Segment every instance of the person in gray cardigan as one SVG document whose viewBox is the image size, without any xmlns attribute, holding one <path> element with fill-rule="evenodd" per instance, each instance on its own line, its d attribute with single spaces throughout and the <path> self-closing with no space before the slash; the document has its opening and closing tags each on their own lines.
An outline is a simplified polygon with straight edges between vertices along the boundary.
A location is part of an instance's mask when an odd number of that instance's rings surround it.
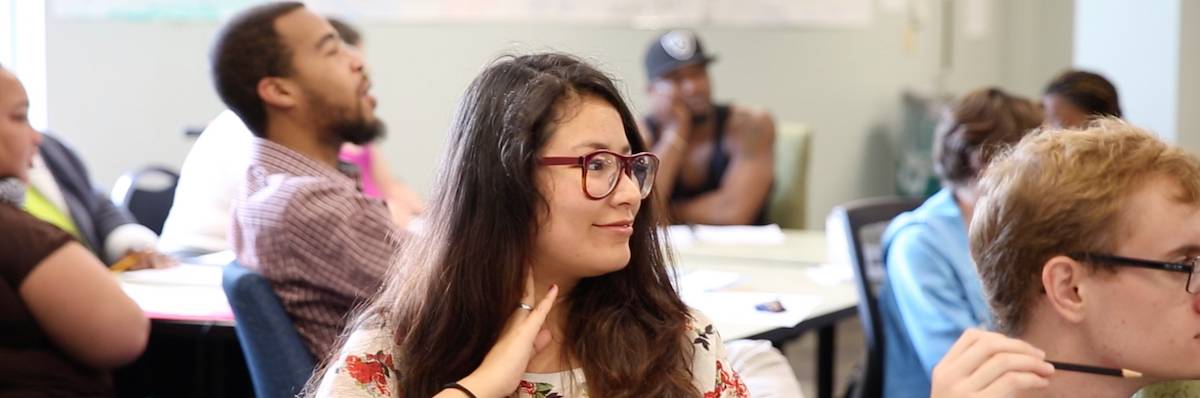
<svg viewBox="0 0 1200 398">
<path fill-rule="evenodd" d="M 148 228 L 137 223 L 127 211 L 118 207 L 101 191 L 94 186 L 86 168 L 77 154 L 57 138 L 49 134 L 43 134 L 43 139 L 30 171 L 30 183 L 27 193 L 26 211 L 67 231 L 110 266 L 127 256 L 135 256 L 136 262 L 132 269 L 170 266 L 174 260 L 153 250 L 158 236 Z"/>
</svg>

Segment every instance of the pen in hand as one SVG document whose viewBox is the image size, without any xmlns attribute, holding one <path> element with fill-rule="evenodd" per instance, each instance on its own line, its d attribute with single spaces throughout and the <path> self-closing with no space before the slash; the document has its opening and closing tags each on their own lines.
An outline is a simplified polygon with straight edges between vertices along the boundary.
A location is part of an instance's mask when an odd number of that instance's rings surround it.
<svg viewBox="0 0 1200 398">
<path fill-rule="evenodd" d="M 1141 378 L 1143 373 L 1127 369 L 1119 368 L 1109 368 L 1052 361 L 1046 361 L 1059 370 L 1087 373 L 1124 378 Z"/>
<path fill-rule="evenodd" d="M 137 264 L 140 259 L 140 254 L 136 253 L 130 253 L 123 257 L 111 266 L 110 269 L 111 272 L 122 272 Z"/>
</svg>

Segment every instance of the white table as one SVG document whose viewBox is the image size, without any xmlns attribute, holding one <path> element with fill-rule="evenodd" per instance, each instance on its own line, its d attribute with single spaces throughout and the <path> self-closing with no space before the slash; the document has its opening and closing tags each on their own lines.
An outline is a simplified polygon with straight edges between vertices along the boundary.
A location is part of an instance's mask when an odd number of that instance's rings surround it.
<svg viewBox="0 0 1200 398">
<path fill-rule="evenodd" d="M 815 281 L 810 276 L 811 265 L 803 265 L 792 267 L 752 260 L 728 259 L 730 260 L 692 260 L 680 267 L 681 274 L 697 270 L 729 272 L 737 273 L 740 277 L 739 281 L 723 290 L 737 292 L 761 292 L 781 294 L 809 295 L 820 298 L 820 303 L 815 306 L 805 319 L 789 329 L 812 330 L 814 320 L 834 316 L 836 321 L 853 315 L 858 303 L 857 293 L 853 284 L 848 281 L 836 284 L 829 284 L 823 281 Z M 719 313 L 707 313 L 726 339 L 759 338 L 777 331 L 776 328 L 740 323 L 737 316 L 723 316 Z"/>
<path fill-rule="evenodd" d="M 727 244 L 699 242 L 673 248 L 680 274 L 697 270 L 733 272 L 741 276 L 738 282 L 726 289 L 733 291 L 763 292 L 820 296 L 821 302 L 802 320 L 792 327 L 768 327 L 740 323 L 737 315 L 725 316 L 698 308 L 709 316 L 725 339 L 743 338 L 768 340 L 777 346 L 812 331 L 818 332 L 817 369 L 818 397 L 831 397 L 835 327 L 838 322 L 856 316 L 857 296 L 854 285 L 850 281 L 834 284 L 813 279 L 810 270 L 826 260 L 826 240 L 821 231 L 783 230 L 783 243 L 771 244 Z M 153 277 L 137 281 L 134 273 L 119 275 L 123 286 L 155 322 L 155 326 L 185 332 L 198 327 L 202 330 L 233 336 L 234 323 L 220 283 L 220 267 L 211 265 L 187 265 L 200 272 L 169 275 L 156 282 Z M 189 306 L 185 300 L 200 300 L 199 306 Z"/>
<path fill-rule="evenodd" d="M 221 265 L 185 264 L 170 269 L 130 271 L 115 274 L 122 288 L 142 309 L 151 322 L 151 337 L 145 353 L 139 360 L 121 370 L 119 381 L 135 395 L 164 395 L 162 378 L 181 385 L 176 388 L 198 396 L 249 396 L 249 376 L 236 335 L 234 318 L 221 284 Z"/>
<path fill-rule="evenodd" d="M 673 248 L 681 264 L 686 264 L 688 260 L 728 259 L 747 260 L 759 260 L 765 262 L 794 266 L 801 265 L 814 265 L 826 262 L 827 258 L 827 245 L 824 232 L 812 230 L 794 230 L 784 229 L 783 234 L 783 242 L 779 244 L 729 244 L 706 242 L 698 242 Z"/>
<path fill-rule="evenodd" d="M 222 267 L 213 265 L 191 264 L 186 263 L 170 269 L 129 271 L 116 274 L 117 278 L 126 294 L 138 304 L 153 322 L 167 324 L 197 324 L 203 326 L 233 327 L 233 315 L 221 285 L 221 277 Z"/>
<path fill-rule="evenodd" d="M 697 270 L 732 272 L 741 275 L 739 281 L 725 290 L 734 291 L 765 292 L 780 294 L 799 294 L 819 296 L 822 301 L 802 320 L 792 327 L 767 327 L 742 323 L 736 315 L 709 314 L 703 307 L 698 308 L 711 318 L 725 339 L 747 338 L 768 340 L 777 346 L 812 331 L 817 331 L 818 348 L 816 357 L 818 398 L 832 397 L 836 324 L 857 314 L 858 297 L 855 286 L 850 279 L 834 283 L 814 278 L 811 270 L 826 260 L 826 239 L 821 231 L 784 230 L 784 242 L 775 244 L 726 244 L 699 242 L 674 248 L 676 261 L 681 274 Z"/>
</svg>

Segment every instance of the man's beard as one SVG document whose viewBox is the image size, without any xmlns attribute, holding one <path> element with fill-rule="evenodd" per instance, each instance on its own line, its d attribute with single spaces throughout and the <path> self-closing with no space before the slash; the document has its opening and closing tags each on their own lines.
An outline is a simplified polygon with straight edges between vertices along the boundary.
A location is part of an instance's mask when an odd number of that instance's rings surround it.
<svg viewBox="0 0 1200 398">
<path fill-rule="evenodd" d="M 382 121 L 375 119 L 369 121 L 365 118 L 361 117 L 356 119 L 339 118 L 332 121 L 328 128 L 333 135 L 343 141 L 357 145 L 361 145 L 372 142 L 383 137 L 386 133 L 386 128 Z"/>
<path fill-rule="evenodd" d="M 691 117 L 691 126 L 701 126 L 712 120 L 713 115 L 715 112 L 715 107 L 710 101 L 705 103 L 705 106 L 697 108 L 691 104 L 685 104 Z"/>
<path fill-rule="evenodd" d="M 360 145 L 369 143 L 383 137 L 386 133 L 386 128 L 382 121 L 376 118 L 369 119 L 363 115 L 361 101 L 354 107 L 337 107 L 319 97 L 313 99 L 311 108 L 322 114 L 327 115 L 332 119 L 326 119 L 324 128 L 329 134 L 340 141 Z"/>
</svg>

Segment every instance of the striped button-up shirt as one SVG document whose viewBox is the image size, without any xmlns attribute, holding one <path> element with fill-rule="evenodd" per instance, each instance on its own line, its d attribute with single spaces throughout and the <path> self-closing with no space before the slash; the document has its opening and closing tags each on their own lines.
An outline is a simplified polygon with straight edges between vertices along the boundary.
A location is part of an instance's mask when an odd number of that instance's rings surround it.
<svg viewBox="0 0 1200 398">
<path fill-rule="evenodd" d="M 395 227 L 383 202 L 365 197 L 360 191 L 356 172 L 350 167 L 336 169 L 276 143 L 256 138 L 245 182 L 234 207 L 230 241 L 240 264 L 261 274 L 270 282 L 303 339 L 316 358 L 323 358 L 330 350 L 353 308 L 363 300 L 376 293 L 402 239 L 402 231 Z"/>
</svg>

